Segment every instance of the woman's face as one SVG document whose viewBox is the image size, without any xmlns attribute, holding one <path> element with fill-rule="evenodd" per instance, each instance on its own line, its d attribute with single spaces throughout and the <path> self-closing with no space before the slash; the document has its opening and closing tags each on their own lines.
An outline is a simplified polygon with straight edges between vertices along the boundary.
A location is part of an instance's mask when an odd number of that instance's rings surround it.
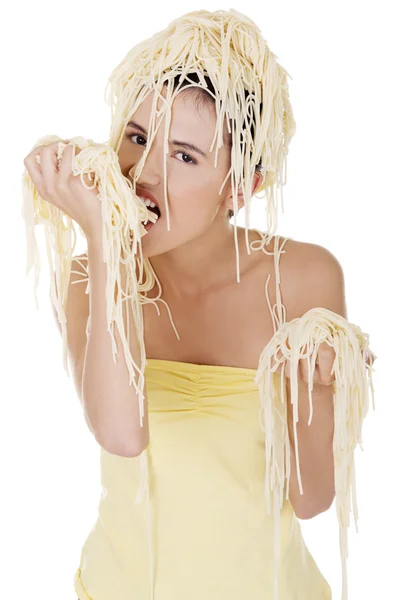
<svg viewBox="0 0 400 600">
<path fill-rule="evenodd" d="M 215 150 L 208 152 L 214 136 L 215 124 L 215 108 L 211 105 L 196 107 L 194 103 L 194 97 L 183 92 L 176 97 L 172 106 L 168 152 L 165 156 L 164 149 L 165 116 L 162 120 L 136 185 L 137 195 L 146 190 L 154 196 L 161 211 L 161 215 L 157 221 L 142 238 L 142 248 L 145 256 L 155 256 L 183 245 L 209 233 L 211 228 L 216 234 L 218 228 L 225 232 L 229 225 L 226 214 L 232 203 L 228 196 L 231 188 L 229 175 L 220 196 L 219 191 L 226 177 L 230 167 L 230 149 L 225 145 L 218 150 L 218 166 L 214 169 Z M 132 181 L 132 170 L 138 163 L 146 146 L 154 91 L 142 103 L 135 114 L 131 116 L 118 152 L 119 160 L 122 173 Z M 170 232 L 167 228 L 166 201 L 164 193 L 164 159 L 166 155 Z M 195 145 L 198 150 L 186 147 L 182 143 Z M 158 100 L 158 110 L 162 100 Z"/>
</svg>

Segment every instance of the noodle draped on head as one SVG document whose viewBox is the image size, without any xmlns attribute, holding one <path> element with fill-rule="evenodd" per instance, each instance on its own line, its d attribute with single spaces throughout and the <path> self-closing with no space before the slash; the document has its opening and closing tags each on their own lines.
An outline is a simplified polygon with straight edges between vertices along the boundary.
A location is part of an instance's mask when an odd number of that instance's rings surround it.
<svg viewBox="0 0 400 600">
<path fill-rule="evenodd" d="M 210 152 L 214 149 L 216 167 L 219 149 L 224 143 L 224 122 L 230 134 L 231 166 L 220 192 L 227 183 L 232 186 L 234 209 L 234 231 L 238 283 L 240 272 L 237 231 L 238 191 L 240 185 L 244 195 L 246 247 L 265 251 L 276 231 L 279 191 L 283 210 L 283 187 L 286 182 L 286 161 L 290 141 L 296 130 L 289 98 L 287 72 L 276 60 L 255 22 L 234 9 L 211 12 L 203 10 L 188 13 L 170 23 L 167 28 L 133 47 L 110 75 L 106 90 L 106 99 L 111 109 L 111 125 L 108 142 L 100 145 L 80 137 L 72 138 L 68 143 L 81 151 L 72 160 L 72 173 L 77 176 L 89 175 L 98 189 L 102 215 L 103 258 L 107 265 L 107 322 L 113 345 L 113 356 L 116 363 L 116 347 L 113 331 L 117 327 L 124 349 L 124 356 L 138 399 L 143 427 L 144 377 L 146 362 L 143 334 L 142 303 L 163 301 L 161 286 L 147 258 L 143 257 L 141 239 L 147 233 L 142 224 L 144 219 L 157 220 L 136 194 L 136 185 L 160 124 L 165 119 L 164 191 L 168 231 L 170 227 L 166 164 L 172 104 L 177 94 L 191 87 L 210 95 L 215 102 L 216 124 Z M 299 357 L 311 356 L 324 341 L 335 349 L 335 427 L 334 450 L 337 513 L 339 520 L 343 572 L 346 576 L 347 536 L 345 529 L 349 524 L 349 492 L 353 485 L 353 503 L 356 513 L 355 492 L 354 449 L 361 441 L 361 427 L 368 408 L 368 390 L 366 382 L 364 357 L 368 351 L 368 336 L 340 316 L 321 308 L 313 309 L 301 318 L 285 324 L 279 296 L 276 305 L 280 311 L 275 334 L 261 355 L 255 383 L 259 387 L 263 427 L 266 434 L 266 499 L 270 513 L 270 491 L 274 496 L 274 521 L 277 528 L 283 500 L 284 480 L 289 481 L 290 451 L 283 372 L 280 384 L 275 370 L 279 366 L 276 354 L 278 347 L 291 363 L 291 396 L 294 418 L 297 414 L 297 366 Z M 39 280 L 40 262 L 33 226 L 44 224 L 50 273 L 55 272 L 58 294 L 51 276 L 51 295 L 62 329 L 65 367 L 68 373 L 66 320 L 65 313 L 76 234 L 73 219 L 40 197 L 28 173 L 23 172 L 23 216 L 26 222 L 27 242 L 27 273 L 35 267 L 35 294 Z M 118 153 L 127 124 L 146 97 L 155 92 L 146 147 L 132 174 L 133 183 L 122 175 L 118 160 Z M 266 172 L 257 193 L 264 192 L 266 216 L 266 233 L 260 232 L 262 240 L 258 245 L 248 239 L 249 215 L 253 175 L 258 168 Z M 138 366 L 133 359 L 124 327 L 123 310 L 130 299 L 142 363 Z M 142 475 L 137 498 L 139 503 L 148 489 L 148 465 L 146 449 L 140 456 Z M 59 141 L 58 156 L 60 160 L 66 145 L 58 136 L 46 136 L 38 141 L 33 148 Z M 146 298 L 156 282 L 161 293 L 155 298 Z M 126 288 L 122 289 L 120 265 L 124 265 Z M 278 533 L 275 537 L 275 560 L 279 559 Z M 343 581 L 342 600 L 347 600 L 347 581 Z M 274 582 L 275 600 L 279 600 L 277 575 Z M 174 333 L 180 339 L 167 305 Z M 85 272 L 90 289 L 90 264 Z M 315 363 L 309 367 L 311 381 Z M 275 257 L 283 252 L 275 246 Z M 158 100 L 162 101 L 161 110 L 156 110 Z M 301 479 L 298 465 L 298 479 L 301 490 Z M 152 558 L 149 532 L 150 565 Z M 290 339 L 290 352 L 286 343 L 286 338 Z M 151 580 L 152 596 L 155 583 Z"/>
</svg>

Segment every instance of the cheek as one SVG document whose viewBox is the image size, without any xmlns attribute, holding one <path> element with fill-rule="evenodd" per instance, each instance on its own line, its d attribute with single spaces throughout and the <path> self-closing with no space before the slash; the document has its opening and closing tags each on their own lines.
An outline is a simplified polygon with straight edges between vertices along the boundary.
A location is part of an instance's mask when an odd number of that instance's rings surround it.
<svg viewBox="0 0 400 600">
<path fill-rule="evenodd" d="M 188 224 L 193 222 L 193 226 L 200 227 L 210 224 L 213 220 L 218 212 L 227 183 L 219 197 L 219 191 L 227 174 L 219 170 L 195 168 L 189 170 L 189 167 L 184 174 L 180 168 L 179 172 L 170 171 L 168 175 L 168 187 L 169 207 L 170 215 L 178 222 L 184 224 Z"/>
<path fill-rule="evenodd" d="M 130 169 L 132 166 L 132 160 L 128 153 L 124 147 L 124 144 L 122 144 L 120 149 L 118 153 L 118 159 L 121 171 L 124 176 L 127 177 Z"/>
<path fill-rule="evenodd" d="M 203 190 L 204 191 L 195 194 L 193 193 L 185 199 L 185 201 L 179 204 L 179 208 L 176 214 L 176 220 L 182 228 L 196 232 L 201 232 L 208 228 L 213 222 L 218 211 L 218 208 L 215 195 L 209 195 L 209 191 Z"/>
</svg>

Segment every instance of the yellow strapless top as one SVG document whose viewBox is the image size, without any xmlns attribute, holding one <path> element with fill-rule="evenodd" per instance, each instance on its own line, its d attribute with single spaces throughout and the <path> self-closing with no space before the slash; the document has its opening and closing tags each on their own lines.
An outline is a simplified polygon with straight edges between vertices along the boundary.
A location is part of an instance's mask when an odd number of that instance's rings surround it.
<svg viewBox="0 0 400 600">
<path fill-rule="evenodd" d="M 332 600 L 331 589 L 305 545 L 300 525 L 289 500 L 285 500 L 280 515 L 280 555 L 276 574 L 279 592 L 274 597 L 274 534 L 272 514 L 268 514 L 265 495 L 265 436 L 259 422 L 260 398 L 253 369 L 204 365 L 148 358 L 146 372 L 150 443 L 145 452 L 148 484 L 144 501 L 135 503 L 140 483 L 140 468 L 143 457 L 126 458 L 110 454 L 100 448 L 102 487 L 97 519 L 82 548 L 80 563 L 75 575 L 75 590 L 79 600 L 275 600 Z"/>
</svg>

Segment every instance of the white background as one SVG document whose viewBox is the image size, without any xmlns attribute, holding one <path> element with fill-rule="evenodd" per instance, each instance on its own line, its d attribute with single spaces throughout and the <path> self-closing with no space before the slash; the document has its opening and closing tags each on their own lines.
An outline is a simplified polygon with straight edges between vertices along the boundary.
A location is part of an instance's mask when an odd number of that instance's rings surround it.
<svg viewBox="0 0 400 600">
<path fill-rule="evenodd" d="M 36 228 L 42 261 L 38 312 L 33 298 L 33 271 L 25 278 L 26 258 L 25 226 L 21 216 L 23 159 L 39 137 L 53 133 L 65 138 L 80 135 L 101 142 L 107 139 L 111 113 L 103 98 L 108 76 L 132 46 L 167 26 L 170 21 L 189 11 L 227 9 L 230 5 L 202 2 L 138 3 L 115 0 L 109 3 L 70 0 L 66 3 L 38 0 L 11 4 L 2 9 L 1 62 L 1 165 L 2 169 L 1 268 L 1 313 L 2 317 L 0 450 L 1 464 L 1 598 L 8 600 L 37 597 L 43 600 L 76 600 L 72 580 L 79 561 L 81 548 L 95 520 L 100 493 L 99 447 L 86 426 L 75 388 L 63 369 L 61 338 L 52 315 L 49 297 L 49 275 L 42 228 Z M 332 3 L 306 0 L 263 3 L 237 1 L 233 7 L 256 21 L 273 52 L 294 79 L 288 81 L 297 130 L 289 148 L 287 185 L 284 189 L 285 213 L 280 216 L 278 233 L 325 246 L 338 258 L 345 272 L 348 319 L 370 334 L 370 346 L 377 356 L 374 377 L 376 410 L 368 413 L 363 426 L 364 452 L 356 450 L 359 533 L 352 519 L 349 534 L 349 600 L 398 597 L 399 520 L 398 513 L 399 434 L 398 293 L 399 144 L 398 25 L 394 12 L 395 2 L 339 1 Z M 334 503 L 329 511 L 309 521 L 301 521 L 306 544 L 333 589 L 333 600 L 340 600 L 341 578 L 338 526 Z M 264 228 L 262 202 L 253 201 L 252 224 Z M 82 238 L 77 251 L 85 248 Z M 244 226 L 244 210 L 239 223 Z"/>
</svg>

